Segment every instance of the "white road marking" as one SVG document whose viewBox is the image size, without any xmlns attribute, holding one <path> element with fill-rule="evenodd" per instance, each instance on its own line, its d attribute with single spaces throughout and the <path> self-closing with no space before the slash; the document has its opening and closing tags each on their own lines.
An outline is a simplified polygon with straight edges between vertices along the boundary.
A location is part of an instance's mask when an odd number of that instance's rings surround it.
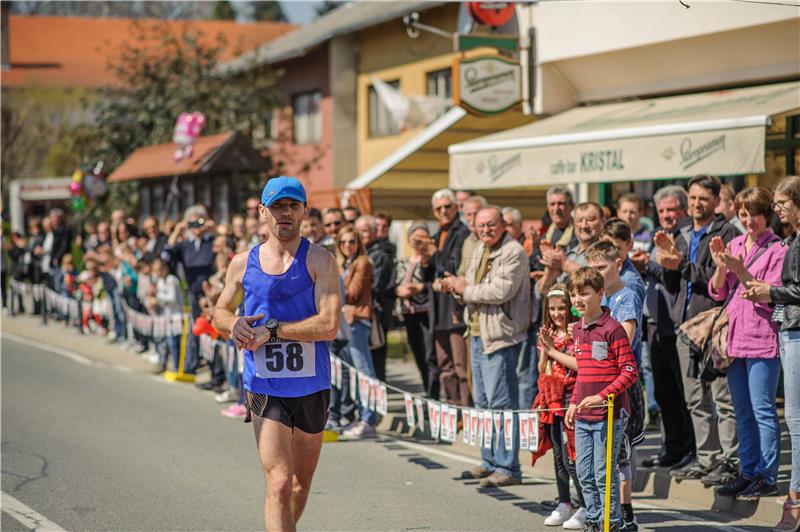
<svg viewBox="0 0 800 532">
<path fill-rule="evenodd" d="M 101 365 L 85 356 L 69 350 L 53 346 L 46 343 L 40 342 L 21 336 L 6 332 L 1 332 L 0 336 L 21 344 L 32 346 L 64 357 L 81 364 L 86 365 Z"/>
<path fill-rule="evenodd" d="M 15 519 L 31 531 L 63 531 L 66 530 L 59 526 L 21 502 L 2 491 L 2 511 Z"/>
</svg>

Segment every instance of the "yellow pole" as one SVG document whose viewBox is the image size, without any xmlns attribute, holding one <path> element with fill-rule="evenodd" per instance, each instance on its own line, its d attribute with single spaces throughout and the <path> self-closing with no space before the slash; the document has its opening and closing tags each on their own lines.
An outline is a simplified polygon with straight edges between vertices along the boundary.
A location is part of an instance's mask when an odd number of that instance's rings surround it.
<svg viewBox="0 0 800 532">
<path fill-rule="evenodd" d="M 183 327 L 180 348 L 178 370 L 177 372 L 169 371 L 164 371 L 164 377 L 166 380 L 175 381 L 187 382 L 191 383 L 195 381 L 195 375 L 184 373 L 184 364 L 188 337 L 189 313 L 184 313 Z"/>
<path fill-rule="evenodd" d="M 611 493 L 613 446 L 613 428 L 614 406 L 614 394 L 609 394 L 607 398 L 607 405 L 608 409 L 607 420 L 607 438 L 606 461 L 605 489 L 604 512 L 604 532 L 609 532 L 610 528 L 610 513 Z"/>
</svg>

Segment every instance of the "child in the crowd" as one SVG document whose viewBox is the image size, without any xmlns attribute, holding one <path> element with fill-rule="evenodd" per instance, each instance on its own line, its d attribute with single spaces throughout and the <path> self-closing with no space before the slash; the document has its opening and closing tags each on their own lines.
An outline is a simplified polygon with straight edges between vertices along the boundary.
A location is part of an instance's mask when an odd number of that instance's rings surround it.
<svg viewBox="0 0 800 532">
<path fill-rule="evenodd" d="M 578 373 L 575 387 L 564 422 L 566 427 L 575 430 L 576 454 L 576 468 L 586 505 L 586 527 L 594 531 L 600 531 L 604 512 L 606 472 L 607 416 L 606 402 L 610 394 L 614 395 L 612 454 L 612 471 L 617 471 L 620 447 L 630 409 L 627 390 L 634 386 L 638 377 L 638 371 L 626 331 L 601 304 L 604 294 L 603 277 L 593 267 L 582 267 L 571 273 L 567 285 L 573 305 L 582 317 L 573 328 L 573 346 L 578 366 Z M 611 487 L 610 522 L 612 531 L 619 531 L 622 523 L 619 501 L 619 474 L 613 474 L 610 480 Z"/>
<path fill-rule="evenodd" d="M 60 284 L 60 291 L 61 295 L 72 296 L 77 286 L 77 280 L 78 272 L 74 265 L 74 262 L 72 254 L 68 253 L 62 257 L 61 264 L 61 274 L 62 276 Z"/>
<path fill-rule="evenodd" d="M 572 304 L 565 285 L 556 283 L 546 294 L 543 305 L 543 322 L 539 332 L 538 393 L 532 409 L 542 408 L 540 423 L 545 425 L 545 437 L 548 438 L 553 450 L 558 496 L 558 505 L 544 521 L 546 526 L 560 526 L 569 530 L 582 530 L 585 523 L 586 509 L 575 466 L 574 431 L 566 430 L 566 438 L 562 438 L 563 412 L 556 410 L 568 406 L 575 385 L 577 370 L 577 362 L 572 351 L 570 324 L 577 320 L 571 311 Z M 571 477 L 576 486 L 579 509 L 573 513 L 569 483 Z M 538 457 L 535 453 L 531 461 L 535 462 Z"/>
<path fill-rule="evenodd" d="M 209 335 L 214 342 L 220 336 L 220 332 L 212 325 L 214 305 L 219 296 L 216 292 L 211 294 L 198 298 L 198 304 L 201 310 L 201 314 L 196 319 L 193 325 L 192 331 L 195 336 L 199 337 L 203 335 Z M 199 384 L 198 387 L 208 390 L 214 390 L 221 400 L 224 393 L 228 391 L 224 386 L 226 378 L 225 371 L 225 366 L 220 353 L 220 347 L 217 343 L 213 344 L 212 358 L 209 362 L 211 373 L 211 380 L 207 383 Z M 223 335 L 222 340 L 228 340 Z"/>
<path fill-rule="evenodd" d="M 172 358 L 174 371 L 178 371 L 180 358 L 181 328 L 175 325 L 181 321 L 183 310 L 183 297 L 178 278 L 170 273 L 167 264 L 160 258 L 155 258 L 152 263 L 152 271 L 156 284 L 156 295 L 157 313 L 167 318 L 168 327 L 166 338 L 167 349 L 163 353 L 163 357 L 161 361 L 161 368 L 166 369 L 168 357 Z"/>
<path fill-rule="evenodd" d="M 78 276 L 76 280 L 79 284 L 82 313 L 82 328 L 84 333 L 95 331 L 102 335 L 106 335 L 105 323 L 102 316 L 102 308 L 104 303 L 105 295 L 103 283 L 99 276 L 99 270 L 96 260 L 90 259 L 85 261 L 85 270 Z"/>
<path fill-rule="evenodd" d="M 590 247 L 586 253 L 587 263 L 603 277 L 605 292 L 602 305 L 608 308 L 613 319 L 620 323 L 626 333 L 637 364 L 637 371 L 641 366 L 642 321 L 642 303 L 631 288 L 624 285 L 620 275 L 623 265 L 623 256 L 613 243 L 607 240 L 601 240 Z M 620 497 L 623 520 L 622 531 L 636 531 L 638 527 L 632 507 L 632 486 L 636 470 L 636 459 L 635 446 L 644 441 L 644 401 L 639 380 L 628 391 L 628 397 L 631 405 L 631 409 L 620 451 L 619 462 L 621 485 L 621 493 Z"/>
</svg>

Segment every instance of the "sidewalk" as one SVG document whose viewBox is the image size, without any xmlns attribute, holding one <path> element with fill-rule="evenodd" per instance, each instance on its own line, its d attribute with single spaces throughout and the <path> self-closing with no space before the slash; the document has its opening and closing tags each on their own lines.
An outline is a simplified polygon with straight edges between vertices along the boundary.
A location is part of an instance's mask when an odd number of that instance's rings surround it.
<svg viewBox="0 0 800 532">
<path fill-rule="evenodd" d="M 710 510 L 718 512 L 714 518 L 738 525 L 773 527 L 780 517 L 781 508 L 774 496 L 755 503 L 744 503 L 727 498 L 717 497 L 712 489 L 705 488 L 697 481 L 676 482 L 663 470 L 648 470 L 639 468 L 634 489 L 634 500 L 644 507 L 649 505 L 683 511 Z M 121 349 L 118 344 L 109 344 L 107 340 L 93 335 L 82 335 L 74 328 L 54 321 L 45 326 L 39 317 L 27 316 L 3 316 L 0 327 L 3 334 L 25 338 L 31 341 L 76 353 L 95 363 L 144 374 L 152 374 L 157 368 L 141 356 Z M 464 444 L 460 435 L 453 444 L 432 441 L 428 429 L 423 433 L 407 426 L 402 394 L 389 391 L 389 414 L 381 420 L 378 430 L 396 437 L 414 440 L 472 458 L 480 458 L 479 449 Z M 387 379 L 390 384 L 410 393 L 419 394 L 423 392 L 418 370 L 409 356 L 406 360 L 390 358 L 387 365 Z M 535 467 L 530 466 L 530 454 L 522 450 L 520 457 L 524 476 L 552 480 L 554 476 L 550 453 L 538 461 Z M 781 465 L 779 475 L 779 492 L 787 493 L 791 459 L 788 435 L 784 425 L 782 432 Z M 648 433 L 646 441 L 637 448 L 639 461 L 657 454 L 660 449 L 660 434 Z M 203 369 L 198 381 L 207 380 L 207 370 Z"/>
<path fill-rule="evenodd" d="M 698 481 L 675 482 L 665 469 L 645 469 L 640 467 L 637 471 L 637 476 L 634 487 L 634 500 L 644 505 L 652 505 L 674 509 L 691 510 L 709 510 L 720 513 L 714 519 L 734 522 L 738 525 L 772 527 L 780 520 L 781 506 L 776 501 L 777 497 L 769 497 L 757 502 L 748 503 L 725 497 L 718 497 L 711 488 L 706 488 Z M 389 391 L 389 415 L 383 418 L 378 428 L 379 432 L 387 432 L 397 436 L 426 442 L 445 447 L 452 452 L 475 458 L 480 458 L 479 448 L 463 444 L 460 432 L 454 444 L 435 442 L 430 438 L 429 428 L 423 433 L 417 429 L 409 430 L 406 420 L 402 395 Z M 412 393 L 422 393 L 422 388 L 418 370 L 412 360 L 390 359 L 387 368 L 387 378 L 390 384 Z M 552 456 L 550 452 L 538 461 L 534 467 L 530 466 L 530 453 L 523 451 L 519 455 L 524 476 L 554 480 Z M 788 433 L 781 414 L 782 426 L 781 462 L 778 481 L 779 493 L 787 494 L 791 463 L 791 449 Z M 645 441 L 637 447 L 637 457 L 640 462 L 659 453 L 661 445 L 661 434 L 649 431 Z"/>
</svg>

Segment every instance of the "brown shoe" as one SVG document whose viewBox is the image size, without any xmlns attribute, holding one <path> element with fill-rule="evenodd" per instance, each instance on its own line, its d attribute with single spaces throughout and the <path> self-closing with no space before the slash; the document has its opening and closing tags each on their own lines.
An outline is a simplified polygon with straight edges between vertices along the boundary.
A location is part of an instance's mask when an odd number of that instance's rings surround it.
<svg viewBox="0 0 800 532">
<path fill-rule="evenodd" d="M 503 474 L 498 472 L 495 472 L 480 481 L 480 487 L 497 487 L 517 485 L 521 484 L 521 479 Z"/>
<path fill-rule="evenodd" d="M 474 468 L 466 471 L 463 471 L 460 478 L 463 479 L 483 479 L 491 475 L 492 472 L 480 466 Z"/>
</svg>

